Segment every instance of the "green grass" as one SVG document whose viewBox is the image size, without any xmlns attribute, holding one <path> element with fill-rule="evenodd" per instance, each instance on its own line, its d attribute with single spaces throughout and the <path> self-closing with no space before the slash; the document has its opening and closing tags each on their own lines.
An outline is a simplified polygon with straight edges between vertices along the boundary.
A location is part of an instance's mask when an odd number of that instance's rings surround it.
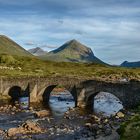
<svg viewBox="0 0 140 140">
<path fill-rule="evenodd" d="M 0 63 L 0 66 L 4 66 L 13 67 L 14 69 L 15 70 L 10 70 L 0 69 L 0 76 L 44 76 L 65 76 L 69 77 L 86 78 L 109 79 L 115 79 L 127 77 L 131 79 L 140 79 L 140 69 L 131 69 L 115 67 L 107 66 L 94 63 L 89 63 L 91 64 L 85 63 L 77 63 L 63 62 L 59 62 L 43 61 L 34 57 L 28 57 L 16 56 L 12 56 L 12 63 L 9 63 L 9 59 L 5 61 Z M 20 71 L 18 68 L 19 66 L 21 69 Z"/>
<path fill-rule="evenodd" d="M 121 139 L 119 140 L 140 140 L 140 107 L 136 109 L 135 108 L 135 112 L 136 114 L 134 116 L 130 117 L 131 118 L 127 121 L 121 124 L 121 126 L 119 130 L 118 131 L 121 136 Z"/>
</svg>

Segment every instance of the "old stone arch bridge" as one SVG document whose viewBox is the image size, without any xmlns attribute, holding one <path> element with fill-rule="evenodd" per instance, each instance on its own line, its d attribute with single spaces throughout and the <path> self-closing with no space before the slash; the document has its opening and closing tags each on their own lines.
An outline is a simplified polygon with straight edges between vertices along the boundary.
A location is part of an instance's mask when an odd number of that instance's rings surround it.
<svg viewBox="0 0 140 140">
<path fill-rule="evenodd" d="M 61 85 L 65 87 L 72 95 L 75 101 L 75 106 L 93 108 L 94 101 L 94 97 L 100 92 L 102 91 L 104 92 L 108 92 L 114 95 L 119 98 L 125 108 L 132 108 L 140 104 L 140 82 L 132 81 L 134 82 L 124 82 L 126 83 L 118 82 L 109 82 L 93 80 L 73 78 L 63 77 L 54 77 L 42 78 L 38 77 L 34 78 L 29 77 L 21 78 L 9 78 L 1 77 L 0 80 L 0 92 L 2 96 L 6 96 L 17 97 L 17 95 L 22 94 L 21 90 L 22 91 L 26 92 L 30 98 L 30 102 L 44 102 L 48 104 L 51 91 L 58 85 Z"/>
</svg>

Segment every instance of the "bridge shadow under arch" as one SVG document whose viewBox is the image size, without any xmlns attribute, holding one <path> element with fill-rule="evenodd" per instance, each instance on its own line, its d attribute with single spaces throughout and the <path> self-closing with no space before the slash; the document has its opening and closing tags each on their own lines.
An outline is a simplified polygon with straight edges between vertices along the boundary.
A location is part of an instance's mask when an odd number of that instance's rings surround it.
<svg viewBox="0 0 140 140">
<path fill-rule="evenodd" d="M 11 98 L 11 103 L 14 104 L 16 100 L 17 102 L 18 100 L 21 95 L 22 91 L 21 87 L 17 86 L 14 86 L 10 88 L 8 94 Z"/>
<path fill-rule="evenodd" d="M 50 95 L 53 90 L 57 85 L 53 85 L 46 87 L 46 88 L 43 93 L 42 95 L 43 101 L 43 105 L 49 105 Z"/>
</svg>

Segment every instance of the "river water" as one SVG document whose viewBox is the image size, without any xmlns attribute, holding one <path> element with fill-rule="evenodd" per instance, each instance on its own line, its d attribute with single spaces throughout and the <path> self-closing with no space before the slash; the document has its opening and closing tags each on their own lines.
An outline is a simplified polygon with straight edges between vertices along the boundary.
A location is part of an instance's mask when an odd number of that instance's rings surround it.
<svg viewBox="0 0 140 140">
<path fill-rule="evenodd" d="M 101 92 L 95 97 L 94 102 L 94 111 L 97 113 L 101 113 L 106 116 L 115 115 L 119 110 L 123 109 L 123 106 L 120 100 L 115 96 L 109 93 L 105 92 Z"/>
<path fill-rule="evenodd" d="M 74 107 L 75 105 L 75 103 L 72 96 L 70 94 L 66 94 L 62 92 L 63 93 L 61 93 L 58 95 L 54 95 L 50 97 L 50 107 L 52 112 L 54 116 L 58 116 L 59 117 L 63 116 L 64 113 L 70 108 Z"/>
<path fill-rule="evenodd" d="M 94 102 L 94 108 L 93 106 L 95 113 L 100 114 L 100 113 L 106 116 L 108 116 L 116 114 L 119 110 L 123 109 L 123 106 L 119 99 L 113 95 L 109 93 L 103 92 L 100 93 L 95 97 Z M 57 94 L 58 95 L 52 94 L 54 95 L 50 97 L 50 107 L 52 111 L 54 116 L 63 116 L 64 113 L 70 108 L 74 107 L 75 105 L 75 103 L 72 96 L 70 96 L 72 95 L 65 92 L 61 92 L 63 93 Z M 60 97 L 60 101 L 59 99 Z"/>
<path fill-rule="evenodd" d="M 72 120 L 67 120 L 71 122 L 67 122 L 63 117 L 65 112 L 69 110 L 69 108 L 73 108 L 75 105 L 75 103 L 72 96 L 67 92 L 59 92 L 61 93 L 53 94 L 50 97 L 50 99 L 49 108 L 52 113 L 52 116 L 50 117 L 54 118 L 53 125 L 53 129 L 56 124 L 59 125 L 59 123 L 66 124 L 68 125 L 66 126 L 76 127 L 80 127 L 80 124 L 82 124 L 82 118 L 80 118 L 70 121 Z M 102 92 L 95 97 L 94 104 L 94 110 L 98 115 L 98 113 L 100 114 L 101 113 L 106 116 L 111 116 L 109 115 L 114 114 L 124 107 L 122 105 L 121 103 L 118 98 L 117 98 L 111 94 Z M 1 112 L 0 115 L 0 129 L 7 130 L 10 128 L 17 127 L 22 124 L 27 120 L 31 120 L 38 121 L 38 119 L 34 117 L 34 114 L 27 110 L 28 111 L 18 112 L 13 115 L 9 114 L 8 114 L 5 112 Z M 50 127 L 51 124 L 46 123 L 46 120 L 45 123 L 42 119 L 42 126 L 45 125 L 45 127 Z M 36 105 L 37 110 L 38 110 L 47 109 L 43 107 L 41 107 L 43 106 Z M 41 135 L 40 135 L 38 139 L 39 139 L 43 136 L 44 138 L 43 140 L 45 139 L 46 135 Z M 70 136 L 68 140 L 72 140 L 70 138 Z M 65 138 L 63 139 L 65 140 Z M 2 104 L 1 105 L 2 107 Z"/>
</svg>

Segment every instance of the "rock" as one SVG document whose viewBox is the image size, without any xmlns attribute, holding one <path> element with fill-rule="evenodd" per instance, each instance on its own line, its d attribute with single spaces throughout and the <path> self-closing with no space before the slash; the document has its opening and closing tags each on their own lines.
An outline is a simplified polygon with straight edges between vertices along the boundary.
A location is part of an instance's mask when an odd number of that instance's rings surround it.
<svg viewBox="0 0 140 140">
<path fill-rule="evenodd" d="M 91 128 L 90 126 L 91 131 L 95 133 L 99 128 L 98 124 L 93 124 Z"/>
<path fill-rule="evenodd" d="M 118 112 L 117 115 L 119 118 L 124 118 L 125 115 L 121 112 Z"/>
<path fill-rule="evenodd" d="M 15 115 L 15 112 L 11 112 L 11 115 Z"/>
<path fill-rule="evenodd" d="M 22 124 L 22 127 L 27 131 L 31 131 L 33 133 L 41 133 L 42 132 L 41 128 L 37 125 L 38 124 L 32 121 L 26 121 L 26 122 Z"/>
<path fill-rule="evenodd" d="M 101 129 L 103 128 L 103 125 L 101 124 L 97 126 Z"/>
<path fill-rule="evenodd" d="M 50 111 L 44 110 L 40 110 L 42 111 L 35 112 L 35 116 L 40 118 L 47 117 L 50 115 Z"/>
<path fill-rule="evenodd" d="M 101 136 L 95 140 L 120 140 L 120 137 L 117 132 L 113 131 L 112 134 L 104 137 L 105 136 Z"/>
<path fill-rule="evenodd" d="M 86 123 L 85 126 L 87 127 L 91 127 L 92 124 L 90 123 Z"/>
<path fill-rule="evenodd" d="M 100 122 L 101 120 L 102 119 L 94 115 L 92 115 L 92 118 L 94 118 L 96 122 Z"/>
<path fill-rule="evenodd" d="M 8 108 L 12 108 L 12 105 L 9 105 Z"/>
<path fill-rule="evenodd" d="M 16 106 L 13 106 L 13 109 L 16 110 L 17 109 Z"/>
<path fill-rule="evenodd" d="M 68 115 L 70 113 L 67 111 L 66 110 L 65 115 Z"/>
<path fill-rule="evenodd" d="M 27 121 L 20 126 L 16 128 L 10 128 L 7 132 L 7 136 L 12 137 L 10 136 L 14 136 L 18 134 L 22 134 L 33 133 L 41 133 L 42 131 L 42 130 L 35 122 L 31 121 Z"/>
<path fill-rule="evenodd" d="M 106 130 L 105 128 L 104 134 L 105 132 L 105 136 L 111 135 L 112 133 L 112 129 L 111 128 L 107 128 Z"/>
<path fill-rule="evenodd" d="M 0 108 L 1 112 L 4 108 L 2 105 Z"/>
<path fill-rule="evenodd" d="M 11 109 L 11 111 L 16 111 L 17 110 L 16 106 L 13 106 Z"/>
<path fill-rule="evenodd" d="M 29 110 L 32 111 L 33 111 L 33 107 L 29 107 Z"/>
<path fill-rule="evenodd" d="M 110 120 L 106 119 L 105 118 L 104 123 L 108 123 L 109 121 Z"/>
<path fill-rule="evenodd" d="M 70 116 L 66 115 L 65 114 L 64 118 L 70 120 L 72 118 Z"/>
<path fill-rule="evenodd" d="M 119 117 L 117 116 L 114 117 L 117 119 L 119 119 Z"/>
<path fill-rule="evenodd" d="M 76 109 L 73 107 L 69 107 L 68 111 L 69 110 L 70 111 L 74 111 Z"/>
<path fill-rule="evenodd" d="M 24 133 L 25 132 L 23 128 L 21 127 L 17 127 L 19 128 L 10 128 L 7 132 L 7 136 L 12 137 L 10 136 L 15 136 L 17 134 Z"/>
<path fill-rule="evenodd" d="M 51 121 L 49 117 L 47 117 L 48 124 L 49 123 L 51 123 Z"/>
<path fill-rule="evenodd" d="M 102 129 L 98 129 L 100 130 L 97 130 L 96 135 L 97 138 L 97 135 L 102 135 L 103 134 Z"/>
<path fill-rule="evenodd" d="M 1 136 L 4 132 L 1 128 L 0 130 L 0 134 Z"/>
</svg>

